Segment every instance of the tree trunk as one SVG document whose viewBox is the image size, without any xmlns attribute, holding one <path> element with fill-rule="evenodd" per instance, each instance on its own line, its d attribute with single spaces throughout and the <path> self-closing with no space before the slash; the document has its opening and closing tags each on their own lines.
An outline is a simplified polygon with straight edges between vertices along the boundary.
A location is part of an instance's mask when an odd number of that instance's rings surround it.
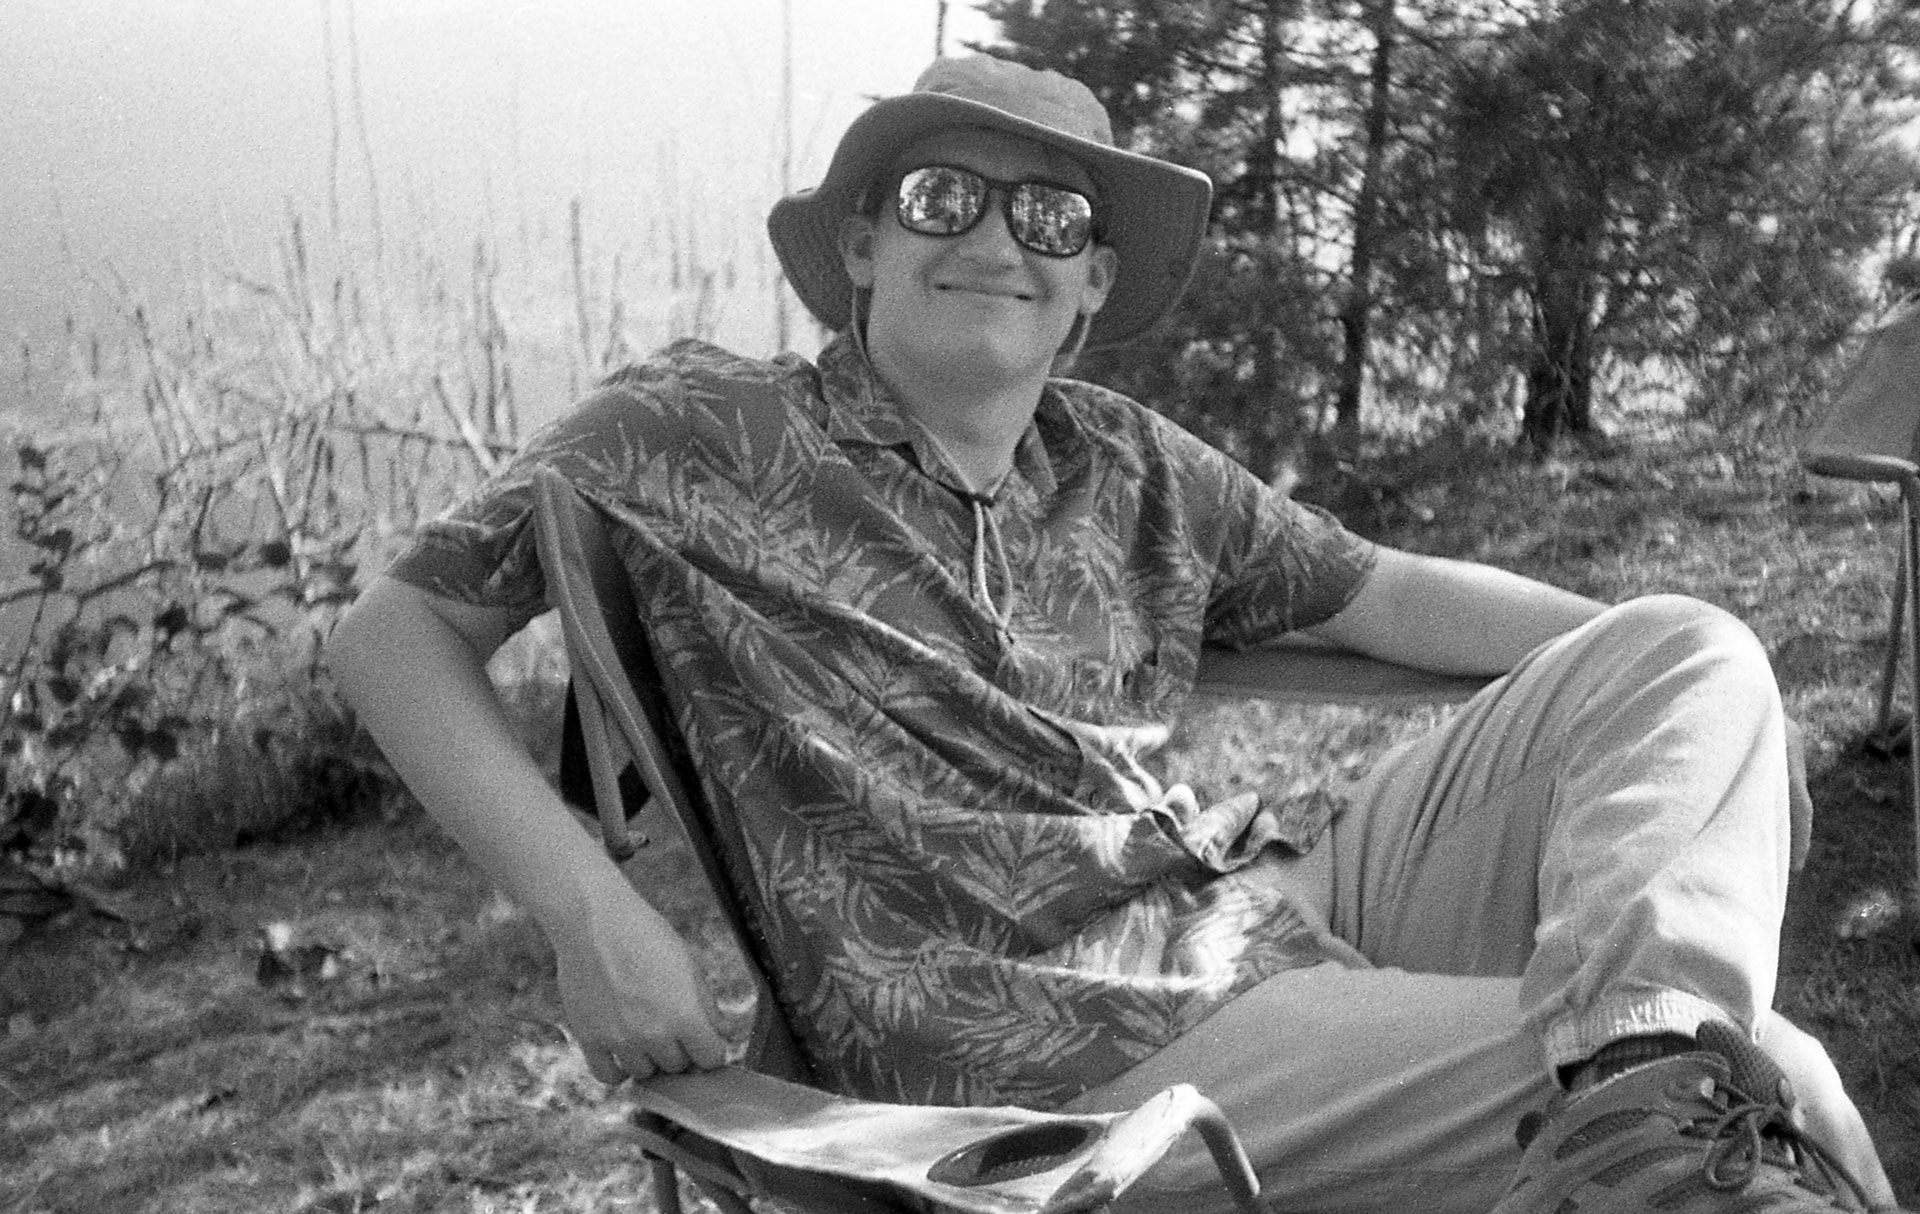
<svg viewBox="0 0 1920 1214">
<path fill-rule="evenodd" d="M 1354 211 L 1352 253 L 1347 297 L 1341 316 L 1344 350 L 1335 408 L 1336 434 L 1350 440 L 1358 434 L 1373 301 L 1372 273 L 1381 189 L 1380 181 L 1388 131 L 1391 73 L 1396 17 L 1394 0 L 1374 0 L 1366 12 L 1376 38 L 1371 60 L 1363 171 Z"/>
<path fill-rule="evenodd" d="M 1537 291 L 1533 324 L 1535 341 L 1527 373 L 1527 395 L 1523 410 L 1522 438 L 1535 452 L 1547 453 L 1562 436 L 1586 434 L 1592 432 L 1592 292 L 1584 274 L 1561 267 Z"/>
<path fill-rule="evenodd" d="M 1263 108 L 1260 139 L 1248 158 L 1249 173 L 1253 174 L 1254 201 L 1250 209 L 1250 230 L 1263 234 L 1266 247 L 1259 269 L 1266 287 L 1260 294 L 1261 308 L 1253 350 L 1254 368 L 1253 399 L 1277 408 L 1280 403 L 1281 317 L 1280 251 L 1283 234 L 1279 152 L 1286 136 L 1283 103 L 1284 72 L 1283 11 L 1288 0 L 1267 0 L 1261 42 L 1261 76 Z"/>
<path fill-rule="evenodd" d="M 1591 434 L 1596 256 L 1604 215 L 1589 197 L 1570 207 L 1553 208 L 1543 226 L 1533 280 L 1533 348 L 1527 372 L 1527 393 L 1522 422 L 1522 440 L 1536 452 L 1545 453 L 1563 436 Z"/>
</svg>

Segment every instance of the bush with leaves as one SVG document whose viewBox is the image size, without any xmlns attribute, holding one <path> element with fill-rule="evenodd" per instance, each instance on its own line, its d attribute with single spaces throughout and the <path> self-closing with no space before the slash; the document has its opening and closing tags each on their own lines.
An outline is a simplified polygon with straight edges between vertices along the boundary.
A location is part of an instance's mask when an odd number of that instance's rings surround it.
<svg viewBox="0 0 1920 1214">
<path fill-rule="evenodd" d="M 24 618 L 0 680 L 0 850 L 54 863 L 83 860 L 113 864 L 126 859 L 117 830 L 168 768 L 202 761 L 238 731 L 264 753 L 287 716 L 288 698 L 325 693 L 312 683 L 315 621 L 350 597 L 352 562 L 339 557 L 299 560 L 284 538 L 213 543 L 206 509 L 198 510 L 192 544 L 173 545 L 178 518 L 137 509 L 142 495 L 128 494 L 128 453 L 98 431 L 16 444 L 11 482 L 13 546 L 27 555 L 26 581 L 0 592 L 0 603 Z M 165 511 L 171 495 L 161 491 L 144 499 Z"/>
<path fill-rule="evenodd" d="M 122 286 L 111 294 L 122 322 L 108 333 L 69 333 L 72 357 L 55 384 L 29 385 L 43 427 L 10 433 L 0 418 L 0 471 L 10 485 L 12 516 L 0 541 L 0 852 L 108 862 L 262 833 L 284 820 L 364 807 L 385 779 L 317 662 L 320 642 L 352 594 L 357 569 L 377 567 L 421 522 L 462 497 L 519 445 L 519 383 L 594 379 L 631 346 L 617 286 L 600 326 L 577 205 L 568 230 L 578 340 L 557 354 L 532 322 L 509 339 L 510 304 L 502 302 L 499 259 L 478 241 L 464 279 L 429 246 L 392 244 L 369 260 L 338 230 L 318 240 L 292 215 L 271 273 L 234 272 L 206 281 L 180 314 L 157 319 Z"/>
</svg>

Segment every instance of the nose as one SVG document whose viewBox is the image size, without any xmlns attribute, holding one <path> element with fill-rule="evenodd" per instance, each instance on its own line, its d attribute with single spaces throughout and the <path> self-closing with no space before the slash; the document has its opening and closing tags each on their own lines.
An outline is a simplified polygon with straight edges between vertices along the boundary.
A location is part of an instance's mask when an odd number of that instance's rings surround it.
<svg viewBox="0 0 1920 1214">
<path fill-rule="evenodd" d="M 977 256 L 988 256 L 1016 263 L 1021 260 L 1022 249 L 1011 233 L 1006 214 L 1007 201 L 1000 187 L 991 187 L 983 205 L 985 209 L 979 221 L 960 237 L 968 251 Z"/>
</svg>

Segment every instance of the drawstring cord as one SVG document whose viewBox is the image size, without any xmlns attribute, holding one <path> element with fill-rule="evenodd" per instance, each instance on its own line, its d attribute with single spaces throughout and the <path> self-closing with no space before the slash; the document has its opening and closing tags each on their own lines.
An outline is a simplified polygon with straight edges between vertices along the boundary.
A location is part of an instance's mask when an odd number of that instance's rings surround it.
<svg viewBox="0 0 1920 1214">
<path fill-rule="evenodd" d="M 1014 577 L 1001 529 L 992 508 L 1000 485 L 1004 483 L 1006 473 L 1002 474 L 987 493 L 974 489 L 936 435 L 922 425 L 918 430 L 963 486 L 958 495 L 967 502 L 971 512 L 974 532 L 971 563 L 972 593 L 993 620 L 1003 638 L 1011 638 L 1012 598 Z M 994 599 L 987 562 L 990 549 L 1003 587 L 1004 608 Z"/>
<path fill-rule="evenodd" d="M 973 591 L 1004 637 L 1011 635 L 1013 572 L 1007 555 L 1000 528 L 991 511 L 992 500 L 970 492 L 966 497 L 973 513 L 974 531 L 972 570 Z M 1003 610 L 994 599 L 988 577 L 987 551 L 990 546 L 993 552 L 1005 593 L 1006 606 Z"/>
</svg>

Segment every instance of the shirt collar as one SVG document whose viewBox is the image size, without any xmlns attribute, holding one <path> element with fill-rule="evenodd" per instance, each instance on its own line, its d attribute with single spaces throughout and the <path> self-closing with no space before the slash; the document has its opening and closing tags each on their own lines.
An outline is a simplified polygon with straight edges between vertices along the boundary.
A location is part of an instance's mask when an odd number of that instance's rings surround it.
<svg viewBox="0 0 1920 1214">
<path fill-rule="evenodd" d="M 921 429 L 906 417 L 895 398 L 870 368 L 864 354 L 848 335 L 840 334 L 823 349 L 817 360 L 827 412 L 823 423 L 828 437 L 842 445 L 905 446 L 911 451 L 920 470 L 956 492 L 966 493 L 965 487 Z M 1029 422 L 1015 449 L 1014 472 L 1025 479 L 1043 499 L 1057 491 L 1056 464 L 1079 463 L 1088 453 L 1087 434 L 1066 397 L 1053 380 L 1044 387 L 1034 420 Z"/>
</svg>

